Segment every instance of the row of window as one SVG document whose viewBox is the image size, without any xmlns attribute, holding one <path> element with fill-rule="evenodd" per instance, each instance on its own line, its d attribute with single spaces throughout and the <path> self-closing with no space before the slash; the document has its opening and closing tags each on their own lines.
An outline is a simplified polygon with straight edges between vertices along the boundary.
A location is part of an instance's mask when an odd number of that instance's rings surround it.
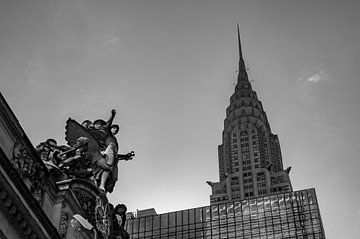
<svg viewBox="0 0 360 239">
<path fill-rule="evenodd" d="M 243 171 L 250 170 L 251 170 L 251 165 L 247 165 L 249 166 L 243 166 Z"/>
<path fill-rule="evenodd" d="M 254 195 L 254 193 L 252 192 L 247 192 L 243 195 L 245 195 L 245 197 L 253 197 Z"/>
<path fill-rule="evenodd" d="M 271 217 L 266 220 L 259 221 L 255 220 L 251 220 L 246 222 L 236 221 L 234 219 L 215 221 L 204 223 L 198 223 L 179 226 L 173 226 L 158 228 L 160 227 L 148 227 L 148 225 L 152 225 L 150 221 L 146 221 L 144 220 L 137 225 L 131 225 L 127 224 L 128 231 L 132 234 L 132 238 L 136 238 L 136 236 L 145 235 L 156 235 L 171 236 L 172 234 L 181 235 L 187 235 L 191 233 L 195 233 L 198 235 L 214 235 L 212 236 L 220 235 L 225 236 L 234 232 L 238 235 L 251 235 L 255 236 L 261 234 L 271 235 L 278 234 L 283 236 L 292 235 L 312 235 L 316 233 L 323 233 L 321 222 L 318 214 L 316 218 L 309 218 L 291 215 L 289 215 L 283 219 L 285 220 L 275 220 Z M 133 231 L 134 226 L 140 227 L 145 230 Z"/>
<path fill-rule="evenodd" d="M 266 189 L 261 189 L 263 190 L 258 190 L 258 194 L 259 196 L 262 195 L 266 195 L 267 193 Z"/>
<path fill-rule="evenodd" d="M 174 221 L 174 217 L 181 218 L 182 221 L 188 217 L 190 223 L 192 221 L 208 221 L 206 220 L 226 217 L 237 217 L 239 216 L 244 217 L 248 215 L 255 216 L 258 218 L 265 215 L 272 215 L 272 217 L 276 217 L 276 215 L 281 215 L 281 213 L 287 214 L 300 211 L 309 212 L 313 213 L 317 211 L 317 206 L 316 197 L 313 190 L 306 190 L 292 193 L 281 194 L 263 197 L 259 197 L 255 199 L 246 200 L 233 202 L 225 204 L 209 206 L 181 211 L 165 214 L 161 214 L 162 221 L 166 220 Z"/>
<path fill-rule="evenodd" d="M 244 182 L 245 184 L 248 183 L 252 183 L 252 178 L 244 178 Z"/>
<path fill-rule="evenodd" d="M 244 136 L 248 135 L 248 131 L 247 130 L 243 130 L 240 132 L 240 136 Z M 257 133 L 255 129 L 252 129 L 251 131 L 251 135 L 252 133 L 255 137 L 257 134 Z M 233 132 L 232 137 L 237 137 L 237 135 L 238 134 L 234 133 Z"/>
<path fill-rule="evenodd" d="M 243 174 L 243 178 L 244 177 L 252 176 L 252 173 L 250 172 L 244 172 Z"/>
</svg>

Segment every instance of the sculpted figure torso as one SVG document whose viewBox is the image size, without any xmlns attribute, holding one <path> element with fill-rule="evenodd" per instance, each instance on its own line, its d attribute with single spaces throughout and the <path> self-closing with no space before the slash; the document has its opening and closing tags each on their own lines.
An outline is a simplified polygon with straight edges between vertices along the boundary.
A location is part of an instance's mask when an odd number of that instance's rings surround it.
<svg viewBox="0 0 360 239">
<path fill-rule="evenodd" d="M 112 123 L 116 113 L 116 111 L 112 109 L 110 118 L 105 125 L 98 124 L 94 123 L 94 131 L 99 131 L 97 135 L 102 135 L 106 138 L 103 140 L 105 149 L 102 153 L 105 158 L 98 158 L 94 171 L 95 175 L 94 176 L 95 180 L 98 185 L 99 189 L 103 190 L 107 192 L 112 192 L 116 181 L 117 181 L 118 168 L 117 166 L 118 143 L 115 135 L 118 133 L 119 127 L 118 125 L 113 125 Z"/>
</svg>

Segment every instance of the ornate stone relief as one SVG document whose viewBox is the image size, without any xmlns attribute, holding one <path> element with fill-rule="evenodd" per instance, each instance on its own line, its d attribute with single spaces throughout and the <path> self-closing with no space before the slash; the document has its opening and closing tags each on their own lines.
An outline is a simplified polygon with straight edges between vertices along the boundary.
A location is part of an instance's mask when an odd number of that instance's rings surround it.
<svg viewBox="0 0 360 239">
<path fill-rule="evenodd" d="M 95 197 L 87 194 L 80 191 L 75 191 L 75 195 L 81 206 L 86 215 L 86 219 L 93 225 L 95 225 Z"/>
<path fill-rule="evenodd" d="M 29 152 L 28 148 L 22 144 L 22 143 L 18 138 L 14 145 L 11 163 L 14 168 L 16 169 L 20 176 L 28 187 L 35 199 L 41 204 L 43 192 L 45 185 L 44 173 L 44 169 L 40 163 L 36 161 Z"/>
<path fill-rule="evenodd" d="M 98 196 L 89 195 L 88 193 L 79 190 L 75 190 L 75 195 L 85 214 L 83 217 L 89 221 L 89 223 L 95 227 L 101 238 L 107 239 L 110 235 L 110 217 L 111 211 L 109 203 L 107 197 L 103 194 L 100 193 Z"/>
<path fill-rule="evenodd" d="M 66 205 L 65 200 L 62 204 L 61 215 L 60 220 L 59 229 L 58 231 L 61 238 L 66 238 L 66 235 L 69 224 L 70 216 L 70 212 L 66 209 Z"/>
<path fill-rule="evenodd" d="M 102 234 L 103 238 L 108 238 L 110 234 L 110 207 L 107 199 L 105 195 L 100 195 L 96 197 L 95 216 L 96 224 L 95 224 L 98 231 Z"/>
</svg>

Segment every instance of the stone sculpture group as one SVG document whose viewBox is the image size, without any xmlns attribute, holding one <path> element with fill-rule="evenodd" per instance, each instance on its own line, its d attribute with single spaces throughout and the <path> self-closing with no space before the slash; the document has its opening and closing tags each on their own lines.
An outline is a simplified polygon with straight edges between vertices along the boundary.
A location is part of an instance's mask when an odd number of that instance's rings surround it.
<svg viewBox="0 0 360 239">
<path fill-rule="evenodd" d="M 86 120 L 80 124 L 73 119 L 69 118 L 66 123 L 66 127 L 65 138 L 68 145 L 58 145 L 56 140 L 52 139 L 48 139 L 37 146 L 36 150 L 42 160 L 50 172 L 58 176 L 63 179 L 68 179 L 77 178 L 89 181 L 98 188 L 99 194 L 96 198 L 95 212 L 94 213 L 97 218 L 94 226 L 83 215 L 74 214 L 70 224 L 77 230 L 88 230 L 93 231 L 94 238 L 118 238 L 116 239 L 130 238 L 124 229 L 126 208 L 125 204 L 119 204 L 114 208 L 107 200 L 106 193 L 112 193 L 118 178 L 118 163 L 121 159 L 127 161 L 132 159 L 135 155 L 133 151 L 126 154 L 118 154 L 119 147 L 118 142 L 115 136 L 119 130 L 119 126 L 113 123 L 116 114 L 116 110 L 112 110 L 111 115 L 108 121 L 100 119 L 94 121 Z M 111 233 L 109 228 L 112 228 Z"/>
</svg>

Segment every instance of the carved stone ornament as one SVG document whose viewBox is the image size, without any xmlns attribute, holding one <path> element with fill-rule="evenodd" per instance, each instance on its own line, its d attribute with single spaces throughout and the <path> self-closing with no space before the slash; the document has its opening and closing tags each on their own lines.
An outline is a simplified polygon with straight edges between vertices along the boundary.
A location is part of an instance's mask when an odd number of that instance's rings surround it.
<svg viewBox="0 0 360 239">
<path fill-rule="evenodd" d="M 95 215 L 96 225 L 95 223 L 97 230 L 103 235 L 101 236 L 105 239 L 109 238 L 110 232 L 110 207 L 107 199 L 105 195 L 100 195 L 96 197 Z"/>
<path fill-rule="evenodd" d="M 64 202 L 63 201 L 62 205 L 60 221 L 59 229 L 58 231 L 61 238 L 66 238 L 67 231 L 69 224 L 70 217 L 70 213 L 67 211 L 66 207 L 66 203 Z"/>
<path fill-rule="evenodd" d="M 86 215 L 85 217 L 88 219 L 91 224 L 95 225 L 95 204 L 96 202 L 95 197 L 91 196 L 88 195 L 80 191 L 75 191 L 75 195 L 81 206 Z"/>
<path fill-rule="evenodd" d="M 41 203 L 43 191 L 45 186 L 44 175 L 44 169 L 39 162 L 36 161 L 29 152 L 29 150 L 23 145 L 19 139 L 17 139 L 14 145 L 12 158 L 11 163 L 14 168 L 18 171 L 19 175 L 23 180 L 28 179 L 29 183 L 28 185 L 29 189 L 36 200 Z"/>
</svg>

